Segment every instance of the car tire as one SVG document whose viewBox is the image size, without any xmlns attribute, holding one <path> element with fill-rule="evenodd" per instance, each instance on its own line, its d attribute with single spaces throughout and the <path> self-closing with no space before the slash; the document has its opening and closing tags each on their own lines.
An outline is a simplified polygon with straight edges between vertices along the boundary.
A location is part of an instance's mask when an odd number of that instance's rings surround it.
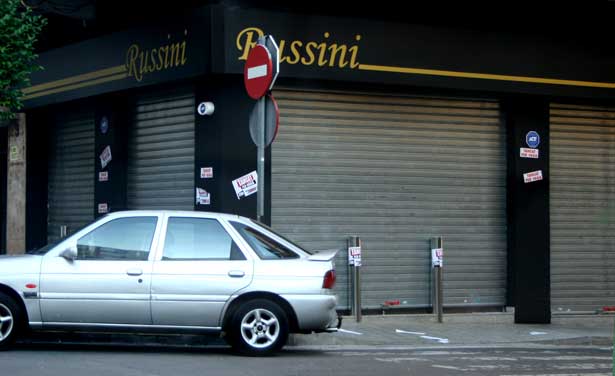
<svg viewBox="0 0 615 376">
<path fill-rule="evenodd" d="M 0 292 L 0 350 L 5 350 L 11 347 L 20 333 L 23 326 L 23 317 L 21 308 L 12 298 Z"/>
<path fill-rule="evenodd" d="M 279 305 L 269 300 L 263 299 L 255 299 L 242 304 L 235 312 L 231 321 L 229 331 L 230 336 L 229 341 L 235 350 L 242 354 L 250 356 L 266 356 L 271 355 L 278 351 L 286 344 L 289 332 L 289 327 L 287 315 Z"/>
</svg>

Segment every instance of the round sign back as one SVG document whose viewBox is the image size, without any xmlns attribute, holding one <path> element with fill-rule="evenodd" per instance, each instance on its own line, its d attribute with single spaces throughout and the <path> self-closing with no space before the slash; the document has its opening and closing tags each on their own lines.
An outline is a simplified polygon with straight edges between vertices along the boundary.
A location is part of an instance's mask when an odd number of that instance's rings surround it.
<svg viewBox="0 0 615 376">
<path fill-rule="evenodd" d="M 262 45 L 256 45 L 249 53 L 244 69 L 244 83 L 249 96 L 254 99 L 258 99 L 265 95 L 270 88 L 273 78 L 273 72 L 271 55 L 268 49 Z"/>
<path fill-rule="evenodd" d="M 257 102 L 254 106 L 249 119 L 249 128 L 251 137 L 254 143 L 258 147 L 267 147 L 274 141 L 279 129 L 279 119 L 280 117 L 279 108 L 273 95 L 270 94 L 259 100 L 265 102 L 265 120 L 262 124 L 261 114 L 259 110 L 259 103 Z"/>
</svg>

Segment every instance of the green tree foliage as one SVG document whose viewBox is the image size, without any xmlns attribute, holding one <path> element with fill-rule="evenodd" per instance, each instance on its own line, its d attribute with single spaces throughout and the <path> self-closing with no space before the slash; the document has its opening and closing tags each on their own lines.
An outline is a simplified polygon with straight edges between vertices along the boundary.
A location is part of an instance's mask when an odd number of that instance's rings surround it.
<svg viewBox="0 0 615 376">
<path fill-rule="evenodd" d="M 31 72 L 41 68 L 34 63 L 37 56 L 34 51 L 35 44 L 38 36 L 47 21 L 42 16 L 34 14 L 30 8 L 23 6 L 19 0 L 0 0 L 0 120 L 14 118 L 14 114 L 22 108 L 22 95 L 21 88 L 28 86 Z"/>
</svg>

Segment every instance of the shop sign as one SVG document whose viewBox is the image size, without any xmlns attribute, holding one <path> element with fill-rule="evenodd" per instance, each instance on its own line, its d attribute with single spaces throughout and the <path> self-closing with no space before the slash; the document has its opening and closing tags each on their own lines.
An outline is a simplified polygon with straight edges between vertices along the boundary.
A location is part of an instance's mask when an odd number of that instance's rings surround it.
<svg viewBox="0 0 615 376">
<path fill-rule="evenodd" d="M 539 171 L 535 171 L 523 174 L 524 179 L 524 183 L 529 183 L 543 180 L 542 170 L 537 170 Z"/>
<path fill-rule="evenodd" d="M 357 266 L 361 266 L 361 247 L 355 247 L 348 247 L 348 257 L 349 265 Z"/>
<path fill-rule="evenodd" d="M 252 172 L 232 181 L 232 183 L 236 193 L 238 199 L 241 199 L 243 197 L 247 197 L 257 192 L 257 185 L 258 179 L 256 170 Z"/>
<path fill-rule="evenodd" d="M 525 158 L 538 159 L 539 157 L 539 149 L 525 148 L 520 148 L 520 156 L 521 158 Z"/>
<path fill-rule="evenodd" d="M 196 187 L 196 203 L 199 205 L 210 205 L 211 201 L 211 194 L 204 189 Z"/>
<path fill-rule="evenodd" d="M 162 22 L 139 28 L 111 34 L 44 52 L 39 55 L 36 64 L 45 68 L 33 73 L 31 79 L 32 85 L 23 89 L 25 105 L 34 107 L 112 92 L 167 82 L 174 82 L 202 75 L 210 72 L 210 50 L 211 34 L 210 11 L 207 7 L 201 7 L 185 15 L 168 17 Z M 97 124 L 97 130 L 104 134 L 104 122 Z"/>
</svg>

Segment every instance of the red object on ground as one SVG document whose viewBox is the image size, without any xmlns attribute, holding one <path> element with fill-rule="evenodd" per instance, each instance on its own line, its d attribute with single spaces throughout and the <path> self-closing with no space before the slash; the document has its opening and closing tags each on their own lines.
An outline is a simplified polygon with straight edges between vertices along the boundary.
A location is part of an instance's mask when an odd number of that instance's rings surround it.
<svg viewBox="0 0 615 376">
<path fill-rule="evenodd" d="M 384 305 L 387 306 L 400 305 L 400 301 L 398 300 L 388 300 L 384 302 Z"/>
</svg>

